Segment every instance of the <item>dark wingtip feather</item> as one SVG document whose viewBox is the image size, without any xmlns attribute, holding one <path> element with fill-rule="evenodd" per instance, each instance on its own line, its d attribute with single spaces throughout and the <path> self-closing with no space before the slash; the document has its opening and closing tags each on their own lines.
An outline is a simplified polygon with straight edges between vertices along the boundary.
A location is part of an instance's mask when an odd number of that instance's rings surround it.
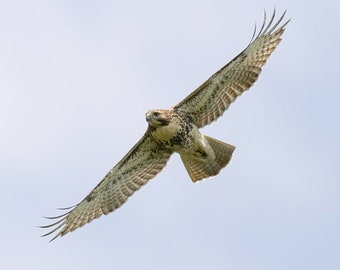
<svg viewBox="0 0 340 270">
<path fill-rule="evenodd" d="M 276 16 L 276 8 L 274 8 L 273 12 L 270 19 L 268 23 L 267 22 L 267 15 L 266 10 L 264 10 L 263 21 L 259 31 L 257 31 L 257 26 L 255 22 L 255 26 L 253 34 L 251 39 L 249 43 L 249 45 L 255 40 L 259 37 L 266 34 L 270 34 L 277 29 L 277 30 L 282 30 L 284 29 L 286 25 L 290 22 L 291 19 L 288 20 L 279 27 L 281 28 L 278 29 L 277 28 L 282 21 L 286 14 L 286 9 L 274 25 L 273 24 L 274 20 Z"/>
<path fill-rule="evenodd" d="M 50 231 L 45 234 L 41 235 L 41 237 L 45 237 L 50 235 L 57 231 L 58 230 L 64 227 L 66 223 L 66 221 L 67 215 L 78 205 L 74 205 L 74 206 L 62 208 L 58 208 L 58 210 L 70 210 L 58 216 L 48 217 L 49 216 L 45 216 L 43 217 L 49 220 L 53 220 L 60 219 L 55 222 L 51 224 L 39 226 L 37 227 L 43 229 L 48 229 L 52 227 L 57 226 Z M 53 237 L 49 242 L 53 241 L 54 240 L 58 237 L 63 235 L 61 230 L 60 232 Z"/>
</svg>

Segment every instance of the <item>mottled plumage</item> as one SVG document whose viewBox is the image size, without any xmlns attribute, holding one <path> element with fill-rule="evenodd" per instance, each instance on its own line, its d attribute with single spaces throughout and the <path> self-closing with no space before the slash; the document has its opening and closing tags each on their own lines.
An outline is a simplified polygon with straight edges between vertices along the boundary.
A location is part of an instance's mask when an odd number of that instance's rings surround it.
<svg viewBox="0 0 340 270">
<path fill-rule="evenodd" d="M 78 204 L 64 214 L 57 217 L 52 217 L 48 219 L 58 219 L 55 223 L 41 227 L 46 228 L 55 227 L 49 232 L 43 236 L 57 232 L 53 239 L 79 228 L 104 214 L 108 214 L 118 208 L 137 190 L 160 172 L 165 166 L 171 155 L 175 152 L 179 154 L 191 179 L 195 182 L 217 174 L 227 165 L 230 160 L 235 147 L 200 133 L 199 129 L 220 117 L 233 101 L 246 90 L 250 88 L 257 79 L 263 66 L 280 41 L 288 21 L 279 26 L 285 14 L 285 12 L 273 26 L 275 11 L 270 21 L 266 26 L 266 18 L 256 37 L 254 32 L 253 41 L 237 56 L 225 66 L 213 75 L 204 83 L 181 102 L 168 110 L 152 110 L 146 113 L 148 128 L 145 134 L 117 165 L 112 168 L 98 185 Z"/>
</svg>

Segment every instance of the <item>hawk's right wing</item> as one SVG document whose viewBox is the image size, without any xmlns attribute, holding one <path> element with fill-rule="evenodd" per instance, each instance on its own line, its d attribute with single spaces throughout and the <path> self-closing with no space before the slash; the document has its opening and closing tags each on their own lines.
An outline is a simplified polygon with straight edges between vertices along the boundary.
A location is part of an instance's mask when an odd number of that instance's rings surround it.
<svg viewBox="0 0 340 270">
<path fill-rule="evenodd" d="M 70 211 L 62 215 L 55 217 L 48 217 L 48 219 L 59 219 L 55 223 L 40 227 L 47 228 L 56 226 L 54 229 L 43 236 L 49 235 L 59 230 L 59 232 L 53 237 L 51 241 L 60 236 L 62 236 L 79 228 L 104 214 L 106 215 L 118 208 L 136 191 L 159 173 L 165 166 L 172 153 L 170 150 L 162 148 L 151 139 L 147 132 L 140 140 L 119 163 L 111 169 L 104 178 L 80 203 L 73 207 L 61 209 L 64 210 L 71 209 Z"/>
</svg>

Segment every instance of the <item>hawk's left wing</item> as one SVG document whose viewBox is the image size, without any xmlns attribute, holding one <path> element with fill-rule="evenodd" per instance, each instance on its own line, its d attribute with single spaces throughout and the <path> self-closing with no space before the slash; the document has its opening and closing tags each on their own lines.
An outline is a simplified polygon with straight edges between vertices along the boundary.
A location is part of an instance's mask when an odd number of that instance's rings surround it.
<svg viewBox="0 0 340 270">
<path fill-rule="evenodd" d="M 106 215 L 118 208 L 136 191 L 159 173 L 165 166 L 172 153 L 170 150 L 161 147 L 149 137 L 147 131 L 141 139 L 129 152 L 104 178 L 81 202 L 74 207 L 63 209 L 61 210 L 71 209 L 70 211 L 62 215 L 55 217 L 50 217 L 47 219 L 59 219 L 55 223 L 45 226 L 40 226 L 43 228 L 48 228 L 56 226 L 52 231 L 43 236 L 46 236 L 60 230 L 52 239 L 51 241 L 60 236 L 62 236 L 79 228 L 104 214 Z"/>
<path fill-rule="evenodd" d="M 225 66 L 213 75 L 202 85 L 182 101 L 178 104 L 174 106 L 174 110 L 182 110 L 186 113 L 191 116 L 194 122 L 199 128 L 209 124 L 223 114 L 232 102 L 245 91 L 251 87 L 257 79 L 261 71 L 263 66 L 280 41 L 286 25 L 288 21 L 278 28 L 285 14 L 284 12 L 277 22 L 272 26 L 275 16 L 275 9 L 273 15 L 266 27 L 266 17 L 262 26 L 255 39 L 250 43 L 246 49 Z"/>
</svg>

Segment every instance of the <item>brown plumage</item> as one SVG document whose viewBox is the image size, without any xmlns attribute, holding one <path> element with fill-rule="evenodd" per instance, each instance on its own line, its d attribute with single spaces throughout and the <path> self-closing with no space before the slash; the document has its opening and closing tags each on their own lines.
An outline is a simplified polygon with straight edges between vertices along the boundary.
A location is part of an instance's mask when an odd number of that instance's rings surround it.
<svg viewBox="0 0 340 270">
<path fill-rule="evenodd" d="M 55 227 L 49 232 L 43 236 L 58 232 L 52 239 L 62 236 L 88 223 L 104 214 L 108 214 L 118 208 L 137 190 L 160 172 L 165 166 L 172 153 L 177 152 L 180 156 L 191 179 L 195 182 L 218 174 L 229 162 L 235 147 L 207 136 L 200 134 L 199 129 L 220 117 L 233 101 L 245 91 L 249 89 L 257 79 L 263 66 L 280 41 L 288 21 L 279 26 L 284 17 L 285 12 L 274 25 L 275 10 L 269 22 L 266 26 L 266 16 L 260 30 L 255 37 L 256 29 L 250 44 L 235 58 L 212 76 L 180 103 L 167 110 L 152 110 L 146 113 L 148 128 L 145 134 L 117 165 L 112 168 L 98 185 L 78 204 L 62 215 L 48 218 L 58 220 L 52 224 L 40 227 L 45 228 Z"/>
</svg>

